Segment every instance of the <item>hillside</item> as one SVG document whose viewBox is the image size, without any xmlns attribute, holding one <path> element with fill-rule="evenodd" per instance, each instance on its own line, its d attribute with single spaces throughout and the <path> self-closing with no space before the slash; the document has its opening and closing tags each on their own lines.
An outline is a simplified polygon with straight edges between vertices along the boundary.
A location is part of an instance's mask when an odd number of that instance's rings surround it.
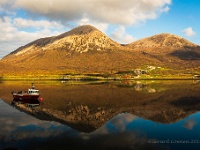
<svg viewBox="0 0 200 150">
<path fill-rule="evenodd" d="M 6 56 L 0 61 L 2 65 L 0 73 L 2 74 L 10 74 L 14 75 L 21 74 L 25 75 L 32 74 L 58 74 L 81 73 L 81 74 L 88 73 L 96 73 L 111 74 L 122 71 L 128 71 L 143 68 L 148 65 L 155 66 L 177 70 L 181 70 L 198 68 L 200 63 L 200 50 L 199 46 L 175 35 L 169 34 L 161 34 L 146 38 L 140 40 L 127 45 L 122 45 L 115 42 L 96 28 L 89 25 L 85 25 L 73 29 L 70 31 L 57 36 L 44 38 L 39 39 L 19 48 Z"/>
<path fill-rule="evenodd" d="M 12 64 L 8 63 L 7 63 L 0 61 L 0 78 L 1 80 L 1 76 L 4 74 L 9 74 L 17 72 L 17 71 L 21 69 L 17 67 Z"/>
<path fill-rule="evenodd" d="M 190 67 L 192 67 L 193 66 L 189 66 L 189 63 L 192 63 L 194 65 L 193 67 L 197 66 L 198 66 L 200 58 L 200 46 L 193 43 L 181 37 L 171 34 L 163 33 L 165 34 L 160 34 L 145 38 L 132 43 L 128 45 L 131 48 L 135 50 L 133 51 L 137 51 L 145 55 L 156 58 L 163 62 L 165 62 L 165 64 L 170 63 L 172 68 L 174 67 L 172 65 L 182 68 L 183 65 Z M 188 61 L 193 61 L 191 62 Z"/>
<path fill-rule="evenodd" d="M 145 38 L 137 41 L 130 44 L 128 45 L 131 46 L 133 48 L 174 48 L 172 49 L 176 48 L 191 47 L 196 47 L 197 45 L 185 39 L 175 35 L 166 33 L 162 33 L 164 34 L 160 34 Z"/>
</svg>

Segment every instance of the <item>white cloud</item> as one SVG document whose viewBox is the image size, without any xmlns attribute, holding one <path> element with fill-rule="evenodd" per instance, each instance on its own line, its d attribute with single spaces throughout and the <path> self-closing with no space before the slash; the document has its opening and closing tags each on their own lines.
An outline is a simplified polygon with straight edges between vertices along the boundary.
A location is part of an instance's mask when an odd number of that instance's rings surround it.
<svg viewBox="0 0 200 150">
<path fill-rule="evenodd" d="M 137 117 L 131 114 L 127 113 L 123 114 L 120 114 L 115 117 L 111 120 L 110 121 L 119 131 L 123 131 L 126 130 L 127 125 L 137 119 Z"/>
<path fill-rule="evenodd" d="M 3 17 L 1 18 L 0 19 L 0 49 L 1 53 L 0 54 L 0 58 L 1 58 L 10 52 L 13 51 L 21 46 L 40 38 L 43 37 L 51 36 L 60 34 L 63 32 L 61 27 L 63 26 L 56 23 L 55 24 L 47 21 L 39 21 L 34 22 L 33 20 L 29 20 L 21 19 L 22 23 L 16 22 L 15 18 L 14 20 L 8 17 Z M 28 21 L 30 24 L 31 22 L 30 27 L 36 25 L 41 28 L 32 32 L 28 31 L 22 31 L 17 27 L 28 27 L 28 25 L 25 25 Z M 57 27 L 57 26 L 61 28 L 60 32 L 51 30 L 52 27 Z M 44 23 L 44 28 L 42 28 L 42 23 Z M 25 23 L 23 26 L 23 22 Z M 19 18 L 18 22 L 20 20 Z M 38 22 L 38 26 L 37 24 Z"/>
<path fill-rule="evenodd" d="M 84 25 L 88 25 L 86 24 L 91 25 L 95 27 L 101 31 L 105 33 L 108 27 L 108 24 L 106 23 L 102 23 L 90 20 L 91 19 L 84 17 L 86 18 L 81 18 L 83 19 L 79 20 L 77 24 L 78 24 L 78 26 Z"/>
<path fill-rule="evenodd" d="M 136 40 L 135 38 L 127 33 L 126 34 L 126 30 L 124 26 L 119 26 L 121 27 L 116 28 L 112 34 L 111 33 L 111 38 L 114 40 L 119 42 L 123 44 L 127 44 L 132 42 Z"/>
<path fill-rule="evenodd" d="M 184 123 L 183 127 L 189 130 L 192 130 L 193 129 L 196 124 L 197 126 L 197 122 L 195 120 L 191 119 L 192 120 L 188 120 Z"/>
<path fill-rule="evenodd" d="M 1 0 L 0 3 L 0 17 L 1 17 L 13 14 L 13 10 L 12 12 L 13 7 L 12 6 L 15 0 L 8 0 L 10 1 L 6 0 Z"/>
<path fill-rule="evenodd" d="M 53 27 L 53 23 L 52 25 L 51 22 L 45 21 L 40 21 L 42 22 L 40 23 L 45 22 L 44 26 L 46 27 L 44 28 L 39 29 L 41 30 L 36 30 L 32 32 L 24 31 L 19 30 L 17 27 L 23 25 L 17 24 L 16 23 L 14 19 L 14 22 L 11 18 L 7 17 L 2 17 L 4 18 L 0 18 L 0 28 L 3 30 L 0 30 L 0 42 L 8 42 L 12 41 L 15 42 L 26 41 L 26 42 L 31 40 L 47 36 L 50 36 L 61 33 L 59 32 L 52 32 L 49 28 Z M 33 24 L 29 26 L 35 25 L 39 22 L 38 21 L 34 22 L 33 20 L 22 20 L 25 22 L 30 22 Z M 61 25 L 56 24 L 56 26 L 62 27 L 61 26 Z M 48 24 L 50 25 L 49 27 L 45 26 L 45 24 L 48 25 Z M 39 27 L 40 27 L 40 24 L 36 25 Z M 29 25 L 25 26 L 28 27 L 28 26 Z"/>
<path fill-rule="evenodd" d="M 186 35 L 184 36 L 191 37 L 193 36 L 196 35 L 196 32 L 193 31 L 192 27 L 189 27 L 181 31 Z"/>
<path fill-rule="evenodd" d="M 33 27 L 38 29 L 43 28 L 60 28 L 61 26 L 62 25 L 57 22 L 53 21 L 41 20 L 37 21 L 28 19 L 19 18 L 15 18 L 13 21 L 13 23 L 16 27 L 23 28 L 28 28 L 32 27 L 33 29 Z"/>
<path fill-rule="evenodd" d="M 164 7 L 161 11 L 162 12 L 168 12 L 170 10 L 169 6 Z"/>
<path fill-rule="evenodd" d="M 90 20 L 94 20 L 100 22 L 105 22 L 111 24 L 131 25 L 150 19 L 155 19 L 160 13 L 168 11 L 169 9 L 168 5 L 171 5 L 171 0 L 139 0 L 141 1 L 135 0 L 126 0 L 126 2 L 119 0 L 81 0 L 36 0 L 32 1 L 22 0 L 16 0 L 15 7 L 24 9 L 30 13 L 37 16 L 37 15 L 42 16 L 48 17 L 55 20 L 63 20 L 74 21 L 79 20 L 85 17 L 89 18 Z"/>
</svg>

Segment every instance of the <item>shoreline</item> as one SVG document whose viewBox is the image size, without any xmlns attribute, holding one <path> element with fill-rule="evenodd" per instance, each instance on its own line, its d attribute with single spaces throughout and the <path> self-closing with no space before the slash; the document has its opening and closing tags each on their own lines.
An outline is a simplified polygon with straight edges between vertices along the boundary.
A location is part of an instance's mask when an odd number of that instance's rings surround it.
<svg viewBox="0 0 200 150">
<path fill-rule="evenodd" d="M 110 76 L 106 77 L 102 76 L 97 76 L 79 75 L 43 75 L 41 75 L 36 76 L 6 76 L 0 77 L 0 82 L 3 81 L 42 81 L 59 81 L 63 82 L 68 81 L 78 81 L 82 82 L 87 81 L 117 81 L 134 80 L 200 80 L 200 77 L 188 76 L 159 76 L 155 77 L 151 76 L 133 77 L 129 77 L 129 78 L 122 76 L 119 77 L 115 76 Z"/>
</svg>

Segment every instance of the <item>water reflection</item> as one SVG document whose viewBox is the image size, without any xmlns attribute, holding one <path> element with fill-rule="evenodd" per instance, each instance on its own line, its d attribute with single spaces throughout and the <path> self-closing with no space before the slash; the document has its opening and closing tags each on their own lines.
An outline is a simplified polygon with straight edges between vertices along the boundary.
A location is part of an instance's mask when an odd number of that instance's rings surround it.
<svg viewBox="0 0 200 150">
<path fill-rule="evenodd" d="M 36 104 L 31 102 L 13 102 L 15 105 L 15 109 L 1 101 L 0 106 L 2 111 L 1 118 L 2 128 L 0 132 L 1 143 L 0 146 L 5 149 L 10 144 L 21 149 L 35 149 L 39 147 L 41 149 L 66 149 L 66 147 L 73 149 L 165 149 L 186 149 L 199 148 L 200 143 L 199 129 L 200 115 L 198 111 L 200 110 L 200 86 L 199 82 L 187 81 L 131 81 L 131 83 L 123 82 L 106 83 L 102 84 L 85 84 L 77 85 L 65 83 L 35 83 L 42 94 L 43 100 L 34 111 L 26 107 L 30 104 Z M 16 82 L 14 83 L 4 83 L 0 84 L 0 96 L 5 101 L 10 104 L 12 100 L 12 96 L 9 91 L 20 90 Z M 30 83 L 20 83 L 20 88 L 28 87 Z M 182 141 L 188 143 L 184 146 L 177 143 Z M 30 144 L 34 142 L 38 145 Z"/>
<path fill-rule="evenodd" d="M 13 101 L 11 103 L 12 106 L 17 107 L 22 107 L 25 111 L 27 108 L 33 111 L 39 107 L 40 103 L 39 99 L 29 98 L 31 99 L 13 99 Z"/>
<path fill-rule="evenodd" d="M 128 81 L 122 81 L 121 84 L 117 85 L 121 87 L 126 87 L 134 89 L 136 91 L 146 93 L 155 93 L 165 91 L 166 89 L 158 85 L 159 83 L 160 82 L 150 81 L 132 81 L 126 80 Z"/>
<path fill-rule="evenodd" d="M 23 112 L 18 111 L 1 100 L 0 101 L 0 111 L 1 109 L 0 120 L 1 124 L 0 125 L 0 149 L 7 148 L 17 147 L 19 149 L 29 149 L 28 147 L 34 146 L 34 141 L 33 139 L 41 138 L 46 138 L 50 136 L 57 137 L 55 136 L 59 135 L 64 132 L 73 132 L 72 128 L 67 127 L 55 122 L 52 122 L 42 121 L 30 116 Z"/>
<path fill-rule="evenodd" d="M 199 123 L 200 121 L 200 113 L 196 113 L 191 115 L 186 118 L 175 123 L 169 124 L 163 124 L 144 119 L 128 113 L 119 114 L 114 117 L 104 125 L 99 128 L 93 132 L 89 133 L 80 132 L 69 127 L 55 122 L 43 121 L 37 119 L 15 109 L 10 106 L 1 100 L 0 101 L 1 116 L 0 119 L 1 122 L 0 127 L 0 149 L 4 149 L 13 148 L 22 150 L 31 149 L 29 150 L 44 149 L 106 149 L 161 149 L 165 150 L 172 149 L 196 149 L 200 148 L 200 137 L 199 133 L 200 127 Z"/>
</svg>

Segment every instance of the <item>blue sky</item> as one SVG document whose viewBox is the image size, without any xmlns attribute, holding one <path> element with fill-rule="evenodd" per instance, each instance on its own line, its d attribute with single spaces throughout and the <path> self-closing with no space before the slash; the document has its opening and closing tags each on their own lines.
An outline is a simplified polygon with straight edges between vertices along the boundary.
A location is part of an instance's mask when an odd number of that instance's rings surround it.
<svg viewBox="0 0 200 150">
<path fill-rule="evenodd" d="M 145 37 L 163 33 L 169 33 L 178 35 L 197 44 L 200 44 L 200 19 L 199 15 L 200 1 L 198 0 L 119 0 L 36 0 L 32 1 L 28 0 L 0 0 L 0 58 L 15 50 L 19 47 L 40 38 L 57 35 L 70 30 L 75 27 L 86 24 L 93 25 L 106 34 L 114 40 L 120 43 L 130 43 Z"/>
</svg>

